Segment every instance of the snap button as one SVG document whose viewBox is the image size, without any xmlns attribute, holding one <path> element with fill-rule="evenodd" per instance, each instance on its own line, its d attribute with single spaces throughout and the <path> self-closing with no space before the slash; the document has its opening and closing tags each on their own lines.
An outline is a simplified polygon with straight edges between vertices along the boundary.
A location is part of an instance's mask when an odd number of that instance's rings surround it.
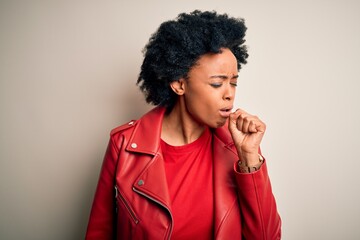
<svg viewBox="0 0 360 240">
<path fill-rule="evenodd" d="M 139 185 L 137 186 L 140 186 L 144 185 L 144 181 L 143 180 L 139 180 L 137 184 Z"/>
<path fill-rule="evenodd" d="M 136 143 L 132 143 L 131 146 L 133 148 L 137 148 L 137 144 Z"/>
</svg>

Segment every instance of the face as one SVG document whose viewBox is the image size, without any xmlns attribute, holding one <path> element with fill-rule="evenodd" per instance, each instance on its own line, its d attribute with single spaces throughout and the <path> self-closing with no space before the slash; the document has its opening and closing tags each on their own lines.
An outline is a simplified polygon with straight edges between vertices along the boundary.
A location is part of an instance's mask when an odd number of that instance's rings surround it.
<svg viewBox="0 0 360 240">
<path fill-rule="evenodd" d="M 198 60 L 196 65 L 189 71 L 187 80 L 183 79 L 183 85 L 184 91 L 183 95 L 187 113 L 195 121 L 200 124 L 204 124 L 211 127 L 216 128 L 224 125 L 231 112 L 233 105 L 237 83 L 238 74 L 237 61 L 232 52 L 228 49 L 222 49 L 222 52 L 217 54 L 205 54 Z"/>
</svg>

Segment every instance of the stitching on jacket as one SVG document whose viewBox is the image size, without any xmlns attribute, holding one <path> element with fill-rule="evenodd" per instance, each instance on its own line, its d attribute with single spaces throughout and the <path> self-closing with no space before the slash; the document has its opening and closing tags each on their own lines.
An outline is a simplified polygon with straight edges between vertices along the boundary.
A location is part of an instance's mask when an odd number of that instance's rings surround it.
<svg viewBox="0 0 360 240">
<path fill-rule="evenodd" d="M 235 198 L 230 208 L 229 209 L 229 210 L 224 217 L 220 223 L 218 229 L 216 229 L 215 233 L 215 237 L 214 235 L 215 239 L 216 239 L 218 235 L 223 224 L 226 220 L 230 214 L 235 205 L 236 201 L 237 203 L 237 198 Z"/>
<path fill-rule="evenodd" d="M 116 150 L 116 152 L 118 156 L 120 152 L 119 151 L 119 150 L 114 141 L 112 137 L 111 140 L 112 147 Z M 122 140 L 121 142 L 123 142 Z"/>
<path fill-rule="evenodd" d="M 257 203 L 260 216 L 261 227 L 262 229 L 264 239 L 266 239 L 266 233 L 265 226 L 264 222 L 263 215 L 260 202 L 259 197 L 258 188 L 256 184 L 256 182 L 253 174 L 252 177 L 252 178 L 254 186 L 256 198 Z"/>
</svg>

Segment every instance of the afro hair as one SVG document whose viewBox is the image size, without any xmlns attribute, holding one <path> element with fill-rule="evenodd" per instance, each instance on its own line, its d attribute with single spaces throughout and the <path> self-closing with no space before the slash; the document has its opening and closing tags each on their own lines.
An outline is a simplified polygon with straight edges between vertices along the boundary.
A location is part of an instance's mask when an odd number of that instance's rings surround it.
<svg viewBox="0 0 360 240">
<path fill-rule="evenodd" d="M 161 105 L 170 110 L 176 102 L 177 96 L 170 87 L 170 83 L 181 78 L 187 78 L 187 74 L 201 56 L 208 53 L 220 53 L 222 48 L 226 48 L 230 49 L 237 59 L 238 69 L 240 69 L 242 64 L 246 64 L 246 60 L 248 56 L 246 45 L 243 46 L 246 29 L 243 19 L 230 17 L 226 14 L 217 14 L 214 10 L 213 12 L 196 10 L 190 13 L 182 13 L 174 20 L 164 22 L 152 36 L 143 51 L 144 57 L 137 83 L 144 94 L 147 102 L 156 105 Z"/>
</svg>

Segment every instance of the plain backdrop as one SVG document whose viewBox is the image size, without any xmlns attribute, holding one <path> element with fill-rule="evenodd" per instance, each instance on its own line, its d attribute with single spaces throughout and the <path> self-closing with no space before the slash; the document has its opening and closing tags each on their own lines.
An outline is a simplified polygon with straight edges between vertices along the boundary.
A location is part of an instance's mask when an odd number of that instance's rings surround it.
<svg viewBox="0 0 360 240">
<path fill-rule="evenodd" d="M 245 19 L 248 28 L 247 41 L 250 57 L 240 73 L 235 105 L 261 117 L 267 123 L 268 129 L 262 144 L 262 150 L 267 159 L 272 184 L 283 223 L 283 239 L 327 239 L 360 239 L 360 162 L 359 158 L 360 76 L 360 2 L 348 0 L 258 1 L 233 0 L 173 1 L 158 0 L 146 1 L 78 1 L 22 1 L 0 0 L 0 240 L 20 239 L 45 240 L 83 239 L 102 161 L 111 129 L 131 119 L 138 118 L 149 109 L 136 85 L 136 81 L 143 56 L 141 51 L 151 35 L 163 21 L 173 19 L 180 13 L 195 10 L 213 10 Z"/>
</svg>

